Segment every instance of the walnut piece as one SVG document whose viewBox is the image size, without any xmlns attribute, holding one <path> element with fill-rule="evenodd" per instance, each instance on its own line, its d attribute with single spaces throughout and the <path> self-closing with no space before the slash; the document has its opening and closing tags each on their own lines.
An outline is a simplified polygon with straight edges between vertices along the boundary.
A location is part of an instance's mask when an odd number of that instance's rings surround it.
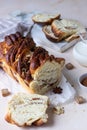
<svg viewBox="0 0 87 130">
<path fill-rule="evenodd" d="M 68 63 L 64 66 L 69 70 L 71 70 L 75 68 L 73 64 L 69 63 Z"/>
<path fill-rule="evenodd" d="M 75 100 L 78 104 L 82 104 L 86 102 L 86 99 L 81 96 L 77 96 L 76 98 L 75 96 Z"/>
<path fill-rule="evenodd" d="M 11 94 L 8 89 L 2 89 L 1 92 L 3 97 L 9 96 Z"/>
<path fill-rule="evenodd" d="M 64 107 L 58 106 L 53 108 L 53 112 L 58 115 L 64 114 Z"/>
<path fill-rule="evenodd" d="M 63 89 L 61 87 L 57 87 L 53 89 L 53 92 L 56 94 L 61 94 Z"/>
</svg>

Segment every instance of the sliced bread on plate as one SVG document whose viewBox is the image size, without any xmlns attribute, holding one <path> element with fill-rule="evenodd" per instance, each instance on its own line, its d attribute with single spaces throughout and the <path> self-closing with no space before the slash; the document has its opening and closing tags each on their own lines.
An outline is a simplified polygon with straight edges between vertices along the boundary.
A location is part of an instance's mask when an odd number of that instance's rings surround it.
<svg viewBox="0 0 87 130">
<path fill-rule="evenodd" d="M 53 33 L 54 31 L 55 36 L 58 36 L 62 38 L 63 39 L 71 35 L 76 33 L 77 31 L 77 27 L 78 29 L 79 23 L 76 21 L 67 19 L 64 19 L 60 20 L 54 20 L 51 25 L 52 29 Z"/>
<path fill-rule="evenodd" d="M 55 36 L 51 28 L 51 25 L 45 25 L 42 29 L 42 30 L 45 34 L 47 38 L 48 39 L 54 42 L 57 42 L 61 39 L 59 37 Z"/>
</svg>

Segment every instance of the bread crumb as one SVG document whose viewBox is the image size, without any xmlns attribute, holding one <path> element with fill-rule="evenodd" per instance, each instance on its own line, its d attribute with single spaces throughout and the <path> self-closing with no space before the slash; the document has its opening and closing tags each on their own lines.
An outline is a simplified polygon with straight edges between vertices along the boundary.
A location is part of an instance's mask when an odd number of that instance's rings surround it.
<svg viewBox="0 0 87 130">
<path fill-rule="evenodd" d="M 68 63 L 64 66 L 69 70 L 71 70 L 75 68 L 73 64 L 69 63 Z"/>
<path fill-rule="evenodd" d="M 2 89 L 1 92 L 3 97 L 9 96 L 11 94 L 8 89 Z"/>
<path fill-rule="evenodd" d="M 76 98 L 75 96 L 75 100 L 78 104 L 82 104 L 86 102 L 86 99 L 81 96 L 77 96 Z"/>
<path fill-rule="evenodd" d="M 53 112 L 58 115 L 64 114 L 65 110 L 64 112 L 64 107 L 58 106 L 53 108 Z"/>
</svg>

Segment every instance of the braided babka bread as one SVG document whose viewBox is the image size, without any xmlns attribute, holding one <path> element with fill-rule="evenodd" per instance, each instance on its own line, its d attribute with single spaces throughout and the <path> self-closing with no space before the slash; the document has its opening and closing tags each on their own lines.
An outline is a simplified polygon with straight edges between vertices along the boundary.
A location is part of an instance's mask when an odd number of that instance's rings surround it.
<svg viewBox="0 0 87 130">
<path fill-rule="evenodd" d="M 61 78 L 61 71 L 63 67 L 65 61 L 64 58 L 56 58 L 52 55 L 50 55 L 47 53 L 49 52 L 44 49 L 40 47 L 36 47 L 36 46 L 32 38 L 26 37 L 21 36 L 21 34 L 17 32 L 16 34 L 12 34 L 8 36 L 6 36 L 4 41 L 0 43 L 0 65 L 3 69 L 5 71 L 12 77 L 16 80 L 25 88 L 31 93 L 36 93 L 43 94 L 52 88 L 56 87 L 58 84 Z"/>
</svg>

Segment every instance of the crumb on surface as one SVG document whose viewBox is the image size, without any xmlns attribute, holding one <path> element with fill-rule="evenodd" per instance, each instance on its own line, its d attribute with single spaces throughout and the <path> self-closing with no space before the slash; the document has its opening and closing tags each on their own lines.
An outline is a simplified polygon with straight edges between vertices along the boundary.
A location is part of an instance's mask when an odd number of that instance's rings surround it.
<svg viewBox="0 0 87 130">
<path fill-rule="evenodd" d="M 77 96 L 76 98 L 75 96 L 75 101 L 79 104 L 81 104 L 86 103 L 86 99 L 85 98 L 81 96 Z"/>
<path fill-rule="evenodd" d="M 64 112 L 64 107 L 58 106 L 53 108 L 53 112 L 58 115 L 64 114 L 65 110 Z"/>
<path fill-rule="evenodd" d="M 5 97 L 10 95 L 12 93 L 7 89 L 1 89 L 2 96 Z"/>
<path fill-rule="evenodd" d="M 68 63 L 64 66 L 69 70 L 71 70 L 75 68 L 73 64 L 72 63 Z"/>
</svg>

